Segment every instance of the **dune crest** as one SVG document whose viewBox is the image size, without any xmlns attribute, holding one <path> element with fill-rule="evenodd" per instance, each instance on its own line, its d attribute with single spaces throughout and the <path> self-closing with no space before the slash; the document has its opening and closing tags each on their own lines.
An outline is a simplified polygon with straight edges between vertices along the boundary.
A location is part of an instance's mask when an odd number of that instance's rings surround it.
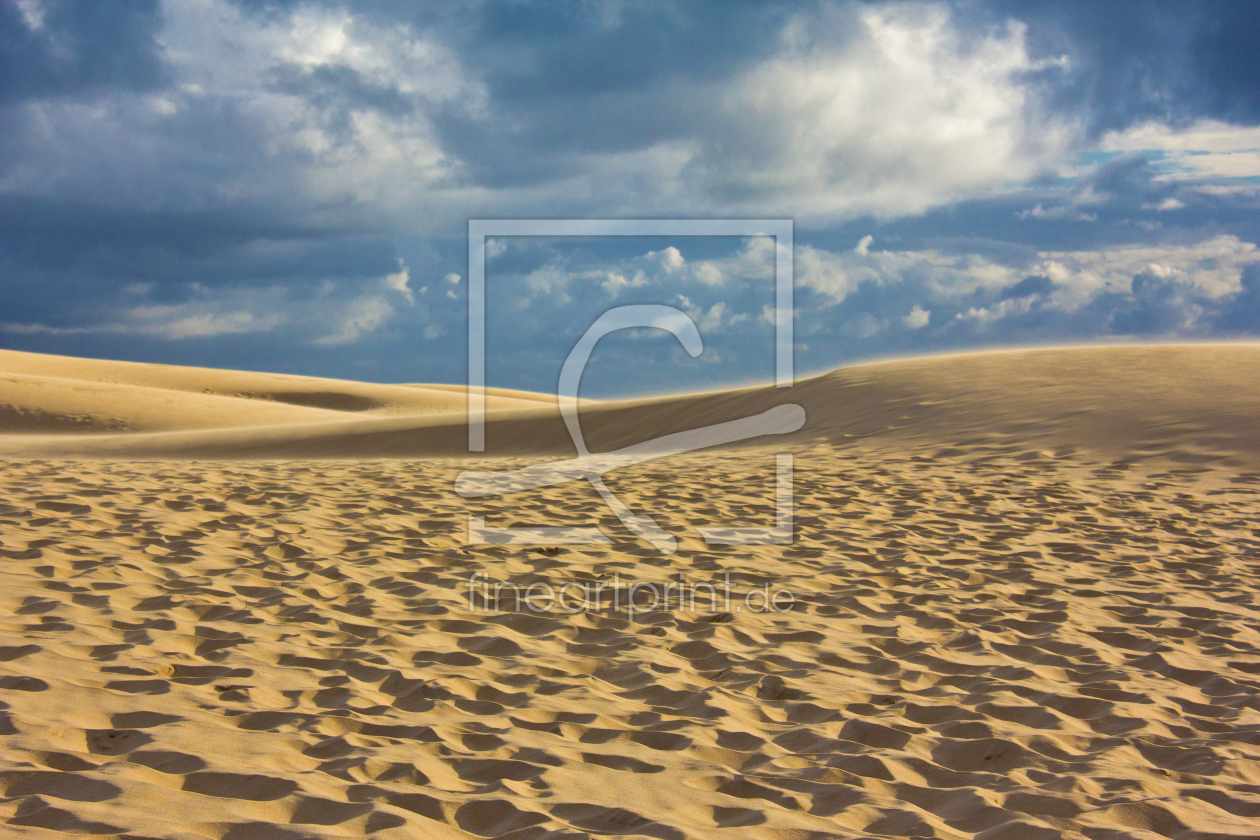
<svg viewBox="0 0 1260 840">
<path fill-rule="evenodd" d="M 985 446 L 998 452 L 1076 446 L 1104 455 L 1240 464 L 1260 461 L 1260 343 L 1068 348 L 973 353 L 859 365 L 800 380 L 791 390 L 771 387 L 588 404 L 582 411 L 582 427 L 592 450 L 613 450 L 652 438 L 757 414 L 789 401 L 805 407 L 808 423 L 790 438 L 791 445 L 940 445 Z M 265 374 L 95 361 L 78 370 L 80 360 L 0 351 L 0 419 L 9 435 L 0 435 L 0 454 L 56 457 L 299 458 L 457 457 L 467 454 L 465 396 L 461 386 L 380 385 Z M 490 455 L 570 455 L 575 451 L 551 396 L 491 389 L 487 397 L 487 442 Z M 39 431 L 82 433 L 52 438 L 34 436 Z"/>
</svg>

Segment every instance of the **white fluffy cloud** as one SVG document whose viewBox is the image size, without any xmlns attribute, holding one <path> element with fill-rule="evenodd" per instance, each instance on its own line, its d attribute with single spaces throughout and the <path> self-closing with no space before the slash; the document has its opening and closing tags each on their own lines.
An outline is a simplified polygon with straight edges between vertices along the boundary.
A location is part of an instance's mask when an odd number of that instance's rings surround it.
<svg viewBox="0 0 1260 840">
<path fill-rule="evenodd" d="M 687 288 L 697 283 L 718 293 L 729 294 L 745 283 L 759 281 L 773 281 L 775 274 L 775 241 L 773 237 L 757 236 L 746 238 L 741 246 L 728 257 L 688 261 L 677 247 L 671 246 L 596 268 L 572 266 L 568 257 L 558 254 L 520 279 L 528 298 L 545 299 L 549 305 L 568 302 L 570 289 L 575 284 L 599 285 L 610 298 L 616 298 L 628 290 L 649 287 Z M 495 255 L 503 253 L 511 246 L 500 240 Z"/>
<path fill-rule="evenodd" d="M 909 329 L 915 330 L 920 329 L 928 325 L 930 321 L 931 312 L 922 308 L 921 306 L 915 305 L 909 313 L 901 319 L 903 324 Z"/>
<path fill-rule="evenodd" d="M 364 334 L 372 332 L 379 328 L 394 311 L 389 302 L 381 296 L 363 296 L 347 303 L 340 308 L 339 321 L 332 332 L 318 339 L 313 343 L 323 346 L 338 346 L 350 344 L 359 340 Z"/>
<path fill-rule="evenodd" d="M 1055 162 L 1076 136 L 1076 126 L 1061 118 L 1051 118 L 1040 109 L 1024 79 L 1029 71 L 1043 67 L 1028 57 L 1022 26 L 1016 24 L 969 42 L 958 32 L 947 8 L 936 4 L 892 4 L 862 8 L 857 14 L 856 36 L 838 45 L 826 39 L 832 33 L 853 28 L 852 7 L 829 7 L 803 14 L 783 33 L 783 49 L 778 56 L 748 70 L 722 94 L 720 131 L 688 166 L 696 180 L 708 191 L 733 198 L 750 196 L 745 205 L 783 207 L 797 214 L 826 219 L 870 213 L 887 216 L 918 212 L 935 205 L 1022 182 Z"/>
<path fill-rule="evenodd" d="M 386 275 L 382 282 L 385 287 L 401 294 L 406 298 L 409 303 L 414 302 L 414 295 L 409 286 L 410 276 L 410 271 L 400 258 L 399 263 L 400 271 Z"/>
<path fill-rule="evenodd" d="M 1254 243 L 1246 242 L 1231 234 L 1189 244 L 1116 246 L 1094 251 L 1043 252 L 1040 261 L 1029 267 L 1029 273 L 1048 276 L 1059 289 L 1051 300 L 1059 306 L 1070 311 L 1104 291 L 1127 292 L 1135 276 L 1144 273 L 1163 278 L 1174 279 L 1192 288 L 1205 297 L 1214 299 L 1239 292 L 1241 271 L 1247 264 L 1260 261 L 1260 253 Z"/>
<path fill-rule="evenodd" d="M 955 316 L 957 320 L 974 323 L 983 326 L 1010 316 L 1024 314 L 1031 310 L 1033 302 L 1031 296 L 1004 300 L 987 307 L 971 307 Z"/>
<path fill-rule="evenodd" d="M 796 246 L 795 269 L 797 284 L 819 293 L 833 304 L 839 304 L 866 282 L 882 285 L 892 283 L 916 282 L 942 295 L 954 296 L 985 288 L 1000 288 L 1016 281 L 1019 276 L 1016 268 L 995 263 L 975 255 L 947 255 L 932 250 L 910 251 L 871 250 L 874 239 L 867 235 L 850 251 L 835 252 L 801 245 Z"/>
<path fill-rule="evenodd" d="M 1075 311 L 1104 293 L 1128 293 L 1135 276 L 1145 274 L 1175 282 L 1207 300 L 1219 299 L 1241 291 L 1240 274 L 1248 264 L 1260 262 L 1260 248 L 1235 236 L 1225 235 L 1186 244 L 1112 246 L 1098 250 L 1046 251 L 1027 261 L 1006 264 L 976 255 L 949 255 L 934 251 L 870 251 L 872 241 L 865 237 L 852 251 L 834 252 L 798 245 L 796 262 L 798 284 L 819 293 L 833 305 L 841 303 L 863 284 L 911 286 L 933 300 L 959 300 L 978 291 L 999 292 L 1030 276 L 1045 276 L 1053 285 L 1044 296 L 1044 305 L 1066 312 Z M 982 322 L 1028 311 L 1031 304 L 1028 296 L 1020 295 L 985 307 L 975 307 L 961 316 Z M 902 323 L 913 328 L 928 324 L 929 312 L 917 307 Z"/>
</svg>

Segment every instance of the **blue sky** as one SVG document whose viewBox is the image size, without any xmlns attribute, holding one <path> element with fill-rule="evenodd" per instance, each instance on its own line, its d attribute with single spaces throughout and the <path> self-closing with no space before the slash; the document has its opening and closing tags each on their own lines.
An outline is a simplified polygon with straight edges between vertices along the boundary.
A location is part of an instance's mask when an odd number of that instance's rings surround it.
<svg viewBox="0 0 1260 840">
<path fill-rule="evenodd" d="M 1260 140 L 1260 6 L 1249 2 L 948 3 L 398 2 L 73 2 L 0 0 L 0 348 L 392 381 L 464 380 L 468 218 L 644 217 L 791 218 L 796 224 L 797 369 L 820 370 L 863 359 L 990 346 L 1256 337 L 1260 332 Z M 590 395 L 633 394 L 763 380 L 771 376 L 769 258 L 763 239 L 496 240 L 488 265 L 489 379 L 493 385 L 551 389 L 566 351 L 601 310 L 623 303 L 667 303 L 688 312 L 701 328 L 707 351 L 692 361 L 665 334 L 626 333 L 604 339 L 583 382 Z"/>
</svg>

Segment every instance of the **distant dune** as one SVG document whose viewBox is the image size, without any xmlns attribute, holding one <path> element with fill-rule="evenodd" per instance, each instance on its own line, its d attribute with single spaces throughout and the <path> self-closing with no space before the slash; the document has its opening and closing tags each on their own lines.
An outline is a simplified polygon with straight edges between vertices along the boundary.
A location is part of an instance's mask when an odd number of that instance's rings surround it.
<svg viewBox="0 0 1260 840">
<path fill-rule="evenodd" d="M 0 350 L 0 434 L 110 433 L 119 432 L 144 433 L 336 422 L 351 417 L 423 416 L 464 411 L 466 398 L 463 387 L 446 385 L 387 385 L 289 375 L 76 358 Z M 528 392 L 490 389 L 486 407 L 496 410 L 534 406 L 550 398 Z"/>
<path fill-rule="evenodd" d="M 1204 462 L 1251 463 L 1260 457 L 1260 344 L 1223 344 L 1068 348 L 974 353 L 858 365 L 804 380 L 789 390 L 767 387 L 586 405 L 581 418 L 592 450 L 614 449 L 658 436 L 747 416 L 791 400 L 805 407 L 809 421 L 791 442 L 878 445 L 911 439 L 943 446 L 984 446 L 1003 451 L 1032 447 L 1078 447 L 1104 454 Z M 2 351 L 0 355 L 0 452 L 8 456 L 234 458 L 329 458 L 458 456 L 467 455 L 464 388 L 450 385 L 384 385 L 304 377 L 79 359 Z M 550 395 L 493 389 L 487 398 L 489 455 L 569 454 L 574 450 Z"/>
</svg>

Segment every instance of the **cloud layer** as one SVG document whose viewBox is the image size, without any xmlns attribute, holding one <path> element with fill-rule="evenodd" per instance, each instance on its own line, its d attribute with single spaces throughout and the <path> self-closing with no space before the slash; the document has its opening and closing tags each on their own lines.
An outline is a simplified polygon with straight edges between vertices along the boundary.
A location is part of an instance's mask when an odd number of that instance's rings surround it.
<svg viewBox="0 0 1260 840">
<path fill-rule="evenodd" d="M 463 374 L 465 223 L 471 217 L 787 217 L 796 220 L 801 357 L 818 366 L 882 354 L 1022 341 L 1094 340 L 1119 336 L 1235 336 L 1260 332 L 1253 251 L 1260 238 L 1260 105 L 1250 59 L 1260 26 L 1252 4 L 855 3 L 427 4 L 306 2 L 0 0 L 0 344 L 30 349 L 250 366 L 381 379 L 459 379 Z M 501 299 L 520 338 L 500 375 L 505 383 L 547 384 L 577 324 L 613 301 L 671 302 L 716 336 L 693 382 L 757 378 L 767 369 L 740 350 L 766 331 L 765 242 L 500 243 Z M 617 378 L 611 361 L 591 378 L 594 388 L 653 386 L 676 359 L 665 348 L 640 385 Z"/>
</svg>

